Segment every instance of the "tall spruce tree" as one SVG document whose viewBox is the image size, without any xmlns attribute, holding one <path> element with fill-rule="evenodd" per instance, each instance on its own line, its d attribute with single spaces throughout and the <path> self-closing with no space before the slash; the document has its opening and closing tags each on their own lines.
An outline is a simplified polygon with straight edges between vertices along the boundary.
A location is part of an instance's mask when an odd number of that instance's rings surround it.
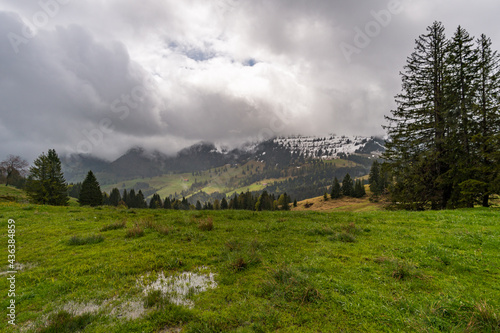
<svg viewBox="0 0 500 333">
<path fill-rule="evenodd" d="M 30 169 L 30 173 L 27 180 L 25 189 L 28 196 L 34 203 L 53 205 L 57 206 L 62 205 L 67 205 L 69 201 L 67 188 L 67 184 L 64 178 L 63 172 L 61 170 L 61 163 L 56 151 L 50 148 L 46 156 L 43 152 L 34 162 L 34 164 Z"/>
<path fill-rule="evenodd" d="M 151 199 L 149 203 L 149 208 L 152 209 L 163 208 L 163 204 L 161 198 L 158 194 L 155 193 Z"/>
<path fill-rule="evenodd" d="M 477 153 L 476 166 L 473 171 L 477 175 L 476 179 L 489 187 L 486 192 L 482 193 L 481 203 L 486 208 L 489 204 L 489 196 L 494 193 L 498 193 L 500 190 L 495 188 L 495 180 L 500 178 L 500 57 L 498 53 L 491 48 L 492 43 L 490 39 L 483 34 L 477 41 L 478 54 L 477 57 L 478 82 L 477 107 L 474 115 L 478 120 L 478 129 L 476 134 L 472 139 L 474 148 Z M 476 192 L 476 196 L 481 194 Z"/>
<path fill-rule="evenodd" d="M 337 199 L 341 197 L 342 193 L 340 184 L 337 178 L 338 177 L 334 177 L 333 186 L 332 184 L 331 194 L 330 194 L 332 199 Z"/>
<path fill-rule="evenodd" d="M 377 196 L 381 194 L 381 188 L 380 184 L 381 184 L 380 170 L 380 166 L 379 162 L 375 160 L 372 164 L 369 175 L 369 178 L 370 190 L 373 195 Z"/>
<path fill-rule="evenodd" d="M 82 207 L 84 205 L 93 206 L 91 207 L 102 205 L 103 201 L 102 193 L 100 189 L 100 186 L 95 176 L 91 170 L 90 170 L 87 175 L 85 179 L 82 183 L 82 185 L 79 197 L 79 203 Z"/>
<path fill-rule="evenodd" d="M 342 195 L 350 197 L 351 196 L 353 196 L 354 192 L 354 186 L 353 181 L 348 172 L 343 179 L 342 181 L 342 185 L 341 192 L 342 190 Z"/>
<path fill-rule="evenodd" d="M 223 198 L 222 198 L 220 206 L 221 210 L 225 210 L 228 209 L 228 203 L 225 197 Z"/>
<path fill-rule="evenodd" d="M 117 188 L 113 188 L 110 194 L 109 198 L 109 202 L 111 206 L 118 206 L 119 203 L 122 199 L 119 191 Z"/>
<path fill-rule="evenodd" d="M 361 198 L 366 195 L 366 192 L 363 183 L 359 179 L 355 181 L 355 183 L 353 193 L 353 197 L 357 198 Z"/>
<path fill-rule="evenodd" d="M 471 146 L 471 139 L 477 130 L 474 114 L 476 100 L 478 79 L 477 56 L 474 40 L 465 29 L 459 26 L 448 45 L 447 54 L 447 72 L 445 93 L 447 101 L 446 134 L 446 157 L 449 162 L 449 168 L 443 176 L 441 181 L 450 189 L 450 201 L 446 206 L 451 207 L 456 207 L 460 205 L 461 199 L 459 183 L 473 178 L 473 162 L 477 157 Z"/>
<path fill-rule="evenodd" d="M 141 190 L 140 189 L 135 197 L 135 207 L 138 208 L 146 208 L 148 207 L 143 194 Z"/>
<path fill-rule="evenodd" d="M 447 75 L 446 57 L 448 44 L 442 23 L 436 22 L 427 28 L 428 32 L 417 39 L 414 52 L 408 57 L 404 72 L 401 73 L 402 81 L 402 92 L 396 96 L 397 109 L 391 111 L 392 116 L 386 118 L 389 122 L 389 126 L 384 126 L 388 131 L 389 139 L 386 143 L 386 151 L 384 157 L 388 162 L 396 182 L 392 190 L 392 199 L 403 204 L 408 208 L 422 209 L 431 203 L 432 208 L 445 208 L 451 196 L 451 189 L 442 178 L 449 168 L 449 160 L 447 160 L 445 139 L 448 108 L 445 92 L 445 87 Z"/>
</svg>

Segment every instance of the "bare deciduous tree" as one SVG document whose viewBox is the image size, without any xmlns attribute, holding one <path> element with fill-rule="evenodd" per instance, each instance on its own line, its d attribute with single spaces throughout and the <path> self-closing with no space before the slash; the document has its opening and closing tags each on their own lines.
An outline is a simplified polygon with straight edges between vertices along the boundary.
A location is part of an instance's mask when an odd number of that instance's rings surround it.
<svg viewBox="0 0 500 333">
<path fill-rule="evenodd" d="M 0 172 L 5 180 L 5 184 L 7 185 L 11 184 L 15 182 L 15 178 L 21 177 L 25 177 L 27 173 L 27 169 L 29 165 L 28 162 L 19 156 L 15 155 L 9 155 L 6 159 L 0 162 Z"/>
</svg>

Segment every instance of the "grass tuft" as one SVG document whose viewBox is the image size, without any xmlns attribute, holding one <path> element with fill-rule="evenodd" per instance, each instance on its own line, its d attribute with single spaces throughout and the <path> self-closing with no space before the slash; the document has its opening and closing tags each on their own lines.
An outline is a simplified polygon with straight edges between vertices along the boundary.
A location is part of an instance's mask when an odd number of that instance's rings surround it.
<svg viewBox="0 0 500 333">
<path fill-rule="evenodd" d="M 94 317 L 87 313 L 78 316 L 74 316 L 69 313 L 65 311 L 61 311 L 49 317 L 49 322 L 48 326 L 40 329 L 36 332 L 43 333 L 59 333 L 74 332 L 83 330 L 88 325 L 92 322 L 93 318 Z"/>
<path fill-rule="evenodd" d="M 356 242 L 356 238 L 355 236 L 351 234 L 346 232 L 341 232 L 343 233 L 338 233 L 328 238 L 331 241 L 339 241 L 348 243 L 352 243 Z"/>
<path fill-rule="evenodd" d="M 213 230 L 213 221 L 211 217 L 209 217 L 205 220 L 203 220 L 199 221 L 198 226 L 199 229 L 203 231 L 209 231 Z"/>
<path fill-rule="evenodd" d="M 415 266 L 405 261 L 395 261 L 394 263 L 396 266 L 394 270 L 392 272 L 392 277 L 398 280 L 407 280 L 415 277 L 418 278 L 422 278 L 421 274 L 417 271 Z"/>
<path fill-rule="evenodd" d="M 238 257 L 237 259 L 230 264 L 233 270 L 236 271 L 242 271 L 246 269 L 248 265 L 248 263 L 242 257 Z"/>
<path fill-rule="evenodd" d="M 140 226 L 136 224 L 135 226 L 127 230 L 126 238 L 136 238 L 144 236 L 144 229 Z"/>
<path fill-rule="evenodd" d="M 168 235 L 171 231 L 171 229 L 167 226 L 155 225 L 154 228 L 157 232 L 163 235 Z"/>
<path fill-rule="evenodd" d="M 69 241 L 68 240 L 68 245 L 81 245 L 94 244 L 99 243 L 104 241 L 104 237 L 101 235 L 92 235 L 85 237 L 75 236 L 71 237 Z"/>
<path fill-rule="evenodd" d="M 264 294 L 269 295 L 276 299 L 282 299 L 288 302 L 296 302 L 301 304 L 308 303 L 314 303 L 321 299 L 322 297 L 321 293 L 307 280 L 307 278 L 289 267 L 284 266 L 276 269 L 271 269 L 271 278 L 265 283 L 263 288 Z"/>
<path fill-rule="evenodd" d="M 163 296 L 162 292 L 159 290 L 150 290 L 144 299 L 144 307 L 147 308 L 151 308 L 155 307 L 158 308 L 163 308 L 165 305 L 169 303 L 167 298 Z"/>
<path fill-rule="evenodd" d="M 112 224 L 106 225 L 100 229 L 101 232 L 105 232 L 105 231 L 122 229 L 126 227 L 126 221 L 121 221 L 123 222 L 116 222 Z"/>
</svg>

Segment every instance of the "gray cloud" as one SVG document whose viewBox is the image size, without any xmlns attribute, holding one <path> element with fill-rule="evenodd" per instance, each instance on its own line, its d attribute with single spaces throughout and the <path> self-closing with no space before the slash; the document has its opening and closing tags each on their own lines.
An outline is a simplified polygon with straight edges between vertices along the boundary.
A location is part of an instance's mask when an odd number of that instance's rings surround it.
<svg viewBox="0 0 500 333">
<path fill-rule="evenodd" d="M 2 142 L 0 157 L 10 154 L 19 154 L 31 159 L 51 147 L 62 153 L 88 152 L 111 160 L 132 146 L 142 146 L 170 153 L 198 141 L 212 141 L 231 146 L 271 134 L 345 134 L 382 135 L 383 118 L 394 106 L 394 96 L 400 89 L 399 73 L 414 46 L 414 39 L 435 20 L 442 20 L 450 37 L 459 23 L 474 36 L 484 33 L 492 38 L 495 46 L 500 37 L 496 15 L 500 8 L 498 1 L 450 1 L 379 0 L 373 1 L 289 0 L 145 1 L 90 1 L 84 2 L 53 0 L 15 2 L 0 0 L 0 138 Z M 384 16 L 394 3 L 403 3 L 402 8 L 388 17 Z M 347 57 L 342 45 L 354 46 L 357 50 Z M 366 40 L 359 36 L 359 31 L 372 35 Z"/>
</svg>

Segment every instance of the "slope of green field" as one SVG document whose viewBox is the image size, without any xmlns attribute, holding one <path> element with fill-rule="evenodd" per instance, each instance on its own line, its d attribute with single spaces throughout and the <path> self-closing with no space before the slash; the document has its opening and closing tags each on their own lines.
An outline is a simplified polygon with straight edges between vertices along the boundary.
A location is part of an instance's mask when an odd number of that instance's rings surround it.
<svg viewBox="0 0 500 333">
<path fill-rule="evenodd" d="M 0 301 L 2 316 L 0 331 L 9 332 L 190 332 L 493 332 L 500 330 L 500 209 L 486 209 L 428 212 L 397 212 L 383 211 L 358 213 L 211 211 L 132 210 L 111 208 L 52 207 L 0 202 L 0 225 L 5 258 L 1 270 L 0 288 L 4 294 Z M 7 324 L 8 289 L 7 268 L 8 219 L 15 219 L 16 258 L 15 273 L 16 327 Z"/>
<path fill-rule="evenodd" d="M 0 185 L 0 202 L 22 201 L 26 201 L 26 196 L 24 192 L 22 190 L 15 188 L 11 186 Z"/>
<path fill-rule="evenodd" d="M 183 191 L 187 191 L 195 182 L 202 183 L 207 182 L 207 184 L 197 189 L 194 193 L 201 190 L 209 194 L 216 192 L 222 193 L 226 193 L 234 190 L 238 183 L 252 173 L 261 173 L 265 164 L 255 161 L 250 161 L 243 165 L 236 167 L 228 165 L 196 173 L 171 174 L 155 177 L 134 179 L 114 184 L 102 186 L 102 190 L 108 193 L 115 187 L 120 190 L 133 188 L 140 184 L 147 183 L 154 193 L 159 194 L 162 199 L 175 193 L 179 194 Z M 148 197 L 152 197 L 151 193 Z"/>
</svg>

